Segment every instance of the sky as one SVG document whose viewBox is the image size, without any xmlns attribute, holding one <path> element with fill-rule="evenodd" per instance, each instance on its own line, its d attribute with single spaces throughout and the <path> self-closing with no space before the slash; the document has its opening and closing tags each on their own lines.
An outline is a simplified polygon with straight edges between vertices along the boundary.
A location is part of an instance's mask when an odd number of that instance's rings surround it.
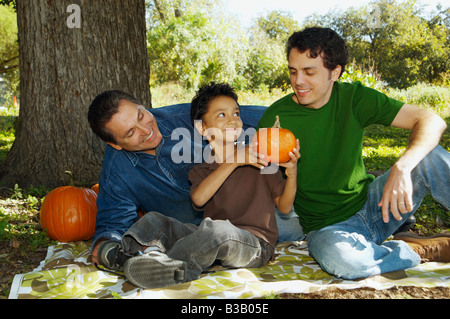
<svg viewBox="0 0 450 319">
<path fill-rule="evenodd" d="M 266 14 L 271 11 L 276 10 L 291 12 L 296 20 L 301 24 L 306 17 L 314 13 L 325 14 L 332 10 L 340 10 L 344 11 L 350 7 L 358 8 L 361 6 L 370 4 L 371 0 L 224 0 L 223 2 L 229 11 L 237 15 L 243 26 L 247 27 L 251 25 L 252 19 Z M 428 10 L 434 9 L 439 2 L 444 8 L 450 6 L 450 0 L 417 0 L 423 4 L 428 5 Z"/>
</svg>

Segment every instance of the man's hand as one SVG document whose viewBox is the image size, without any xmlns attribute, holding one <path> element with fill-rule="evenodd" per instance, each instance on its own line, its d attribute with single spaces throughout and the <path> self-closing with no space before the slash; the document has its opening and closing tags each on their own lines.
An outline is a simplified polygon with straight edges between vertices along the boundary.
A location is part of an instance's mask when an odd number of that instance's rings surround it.
<svg viewBox="0 0 450 319">
<path fill-rule="evenodd" d="M 383 221 L 388 224 L 389 220 L 389 211 L 391 211 L 395 219 L 400 221 L 402 218 L 400 214 L 404 214 L 408 212 L 412 211 L 413 205 L 412 197 L 413 191 L 411 176 L 411 172 L 409 170 L 401 169 L 395 164 L 392 168 L 383 190 L 383 195 L 381 200 L 377 205 L 382 208 Z"/>
<path fill-rule="evenodd" d="M 411 172 L 419 163 L 432 149 L 438 145 L 441 136 L 446 127 L 446 123 L 438 116 L 428 111 L 409 104 L 405 104 L 398 113 L 391 125 L 399 128 L 411 130 L 410 140 L 407 148 L 404 153 L 392 168 L 389 176 L 384 188 L 382 198 L 378 205 L 382 208 L 383 219 L 385 223 L 389 222 L 389 208 L 396 220 L 401 220 L 401 214 L 412 211 L 413 205 L 412 198 L 413 190 Z"/>
</svg>

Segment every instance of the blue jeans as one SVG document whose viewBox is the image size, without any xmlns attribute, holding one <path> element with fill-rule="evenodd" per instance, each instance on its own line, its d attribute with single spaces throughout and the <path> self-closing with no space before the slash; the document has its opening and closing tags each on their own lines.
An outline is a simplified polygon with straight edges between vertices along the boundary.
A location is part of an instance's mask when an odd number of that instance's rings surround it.
<svg viewBox="0 0 450 319">
<path fill-rule="evenodd" d="M 134 255 L 141 250 L 141 246 L 155 246 L 169 257 L 176 260 L 185 261 L 187 265 L 187 281 L 198 279 L 201 273 L 218 261 L 225 267 L 232 268 L 247 268 L 264 266 L 273 255 L 273 248 L 267 243 L 245 230 L 236 227 L 227 220 L 212 220 L 208 218 L 203 219 L 199 226 L 192 224 L 183 223 L 175 219 L 156 212 L 148 212 L 125 233 L 122 240 L 125 254 Z"/>
<path fill-rule="evenodd" d="M 282 214 L 276 207 L 276 218 L 278 230 L 279 231 L 278 242 L 297 241 L 305 240 L 305 236 L 297 214 L 293 208 L 289 214 Z"/>
<path fill-rule="evenodd" d="M 404 241 L 384 241 L 408 218 L 415 213 L 424 197 L 428 194 L 450 210 L 450 154 L 439 145 L 420 162 L 411 174 L 413 185 L 413 210 L 403 216 L 403 220 L 398 221 L 391 215 L 388 223 L 383 222 L 381 208 L 377 205 L 381 199 L 384 186 L 389 175 L 389 171 L 375 180 L 368 188 L 368 198 L 364 206 L 357 214 L 345 221 L 308 233 L 306 237 L 310 254 L 319 264 L 324 271 L 337 277 L 350 280 L 367 277 L 379 274 L 413 267 L 419 264 L 421 259 Z"/>
</svg>

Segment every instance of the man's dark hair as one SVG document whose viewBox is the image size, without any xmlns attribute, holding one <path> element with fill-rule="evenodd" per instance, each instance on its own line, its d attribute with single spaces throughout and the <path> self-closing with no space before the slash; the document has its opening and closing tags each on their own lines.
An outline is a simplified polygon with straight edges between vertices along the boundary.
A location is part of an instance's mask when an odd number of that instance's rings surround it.
<svg viewBox="0 0 450 319">
<path fill-rule="evenodd" d="M 229 84 L 223 83 L 219 83 L 211 82 L 211 83 L 200 88 L 197 92 L 191 103 L 191 110 L 190 117 L 192 124 L 196 120 L 200 120 L 207 113 L 210 102 L 217 97 L 222 96 L 226 96 L 234 99 L 239 107 L 238 101 L 238 97 L 233 88 Z"/>
<path fill-rule="evenodd" d="M 104 141 L 112 143 L 117 143 L 115 137 L 105 126 L 118 111 L 120 102 L 122 100 L 126 100 L 137 104 L 141 104 L 134 96 L 117 90 L 108 90 L 98 95 L 92 102 L 89 108 L 88 115 L 88 120 L 92 131 Z"/>
<path fill-rule="evenodd" d="M 311 58 L 315 58 L 321 54 L 323 58 L 325 67 L 333 71 L 339 64 L 342 68 L 340 76 L 345 71 L 345 67 L 348 62 L 348 50 L 344 40 L 333 30 L 329 28 L 312 27 L 294 33 L 289 37 L 287 45 L 287 55 L 288 61 L 291 50 L 295 48 L 302 53 L 309 51 L 309 55 Z"/>
</svg>

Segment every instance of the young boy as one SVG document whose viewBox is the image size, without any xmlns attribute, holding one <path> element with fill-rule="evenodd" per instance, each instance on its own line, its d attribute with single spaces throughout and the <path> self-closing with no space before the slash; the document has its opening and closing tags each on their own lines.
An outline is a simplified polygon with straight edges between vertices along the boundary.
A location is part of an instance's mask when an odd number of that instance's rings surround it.
<svg viewBox="0 0 450 319">
<path fill-rule="evenodd" d="M 189 178 L 192 184 L 191 195 L 194 205 L 200 210 L 204 211 L 204 221 L 198 226 L 182 223 L 157 213 L 148 213 L 143 218 L 152 232 L 162 234 L 158 239 L 153 242 L 148 252 L 141 256 L 133 257 L 125 262 L 124 271 L 128 279 L 136 285 L 145 288 L 155 288 L 196 279 L 217 260 L 225 267 L 234 268 L 247 268 L 264 266 L 272 258 L 278 235 L 275 217 L 275 204 L 281 212 L 286 214 L 291 211 L 296 191 L 297 163 L 299 156 L 299 143 L 290 155 L 292 160 L 279 166 L 285 167 L 286 181 L 279 171 L 275 174 L 261 174 L 260 170 L 267 165 L 263 158 L 252 152 L 249 147 L 236 147 L 235 143 L 242 131 L 242 122 L 239 115 L 240 110 L 235 92 L 229 85 L 212 83 L 198 91 L 191 104 L 191 117 L 197 131 L 208 140 L 214 155 L 204 163 L 195 166 L 189 173 Z"/>
</svg>

